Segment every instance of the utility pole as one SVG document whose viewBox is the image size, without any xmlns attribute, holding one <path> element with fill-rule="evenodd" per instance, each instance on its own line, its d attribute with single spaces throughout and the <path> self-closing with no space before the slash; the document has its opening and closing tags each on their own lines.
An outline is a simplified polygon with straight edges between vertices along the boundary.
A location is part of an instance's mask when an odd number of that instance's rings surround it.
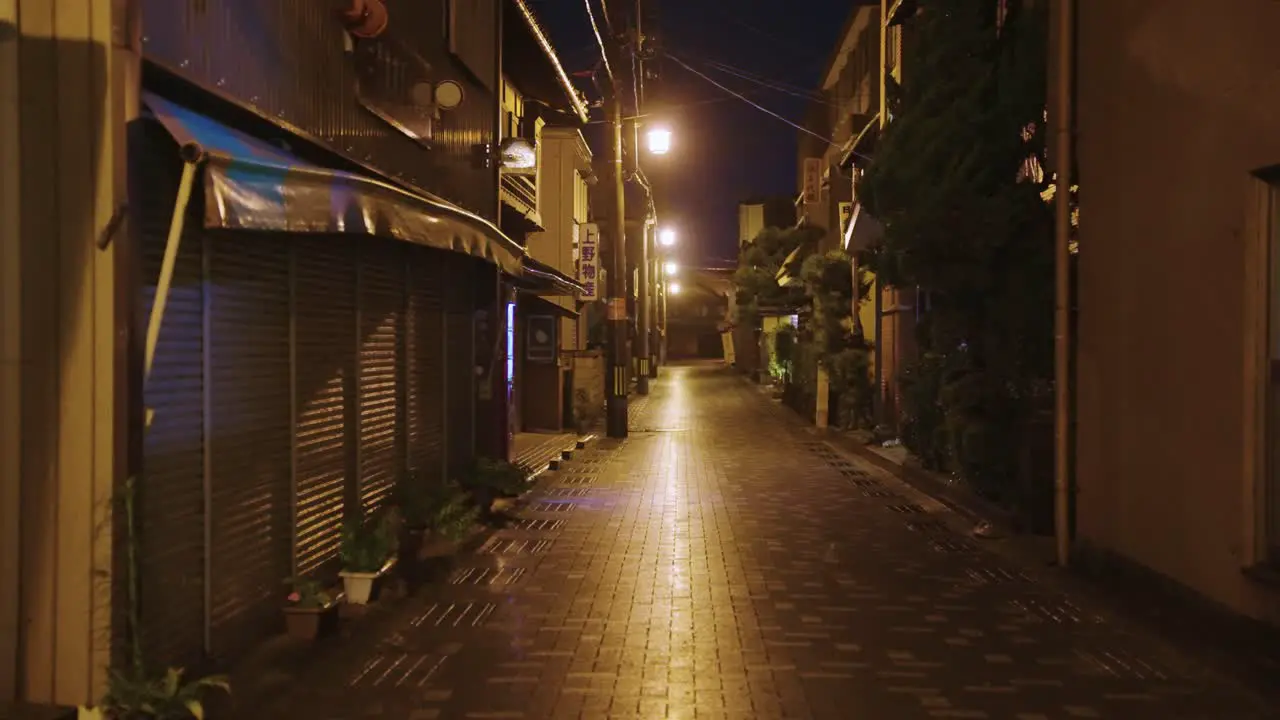
<svg viewBox="0 0 1280 720">
<path fill-rule="evenodd" d="M 637 369 L 637 394 L 649 395 L 650 365 L 652 358 L 650 347 L 651 307 L 650 251 L 650 223 L 646 220 L 641 227 L 640 248 L 638 263 L 637 333 L 639 362 Z M 640 116 L 643 99 L 643 45 L 641 0 L 636 0 L 634 7 L 634 22 L 631 33 L 635 83 L 634 90 L 635 106 L 633 115 Z M 635 120 L 631 120 L 629 136 L 632 142 L 632 154 L 635 173 L 639 174 L 640 147 Z"/>
<path fill-rule="evenodd" d="M 606 204 L 607 232 L 603 233 L 608 256 L 609 280 L 607 286 L 606 314 L 608 341 L 609 386 L 606 401 L 606 432 L 610 438 L 626 438 L 628 434 L 628 400 L 631 364 L 627 310 L 627 258 L 625 248 L 625 197 L 624 186 L 622 84 L 620 79 L 622 54 L 618 34 L 612 21 L 625 19 L 605 16 L 605 24 L 609 31 L 602 38 L 606 61 L 615 68 L 603 98 L 605 114 L 610 126 L 610 184 L 605 193 L 609 200 Z"/>
</svg>

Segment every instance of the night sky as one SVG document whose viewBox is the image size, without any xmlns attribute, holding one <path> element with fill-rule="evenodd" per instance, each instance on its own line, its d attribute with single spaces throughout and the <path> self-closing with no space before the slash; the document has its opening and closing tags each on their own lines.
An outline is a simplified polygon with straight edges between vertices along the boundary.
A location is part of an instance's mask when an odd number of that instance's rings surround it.
<svg viewBox="0 0 1280 720">
<path fill-rule="evenodd" d="M 679 229 L 683 263 L 702 264 L 736 257 L 737 203 L 754 195 L 795 193 L 797 130 L 733 97 L 667 59 L 662 59 L 660 86 L 647 85 L 647 112 L 658 111 L 675 136 L 672 153 L 664 157 L 644 156 L 642 161 L 659 197 L 660 222 Z M 807 101 L 803 94 L 815 92 L 851 6 L 842 0 L 650 0 L 658 20 L 645 28 L 646 34 L 656 36 L 667 53 L 795 123 L 802 122 Z M 600 54 L 592 34 L 583 0 L 530 0 L 570 72 L 592 69 Z M 790 86 L 778 91 L 736 76 L 732 72 L 763 77 L 772 85 Z M 730 73 L 712 66 L 710 62 L 733 68 Z M 599 0 L 591 0 L 599 18 Z"/>
</svg>

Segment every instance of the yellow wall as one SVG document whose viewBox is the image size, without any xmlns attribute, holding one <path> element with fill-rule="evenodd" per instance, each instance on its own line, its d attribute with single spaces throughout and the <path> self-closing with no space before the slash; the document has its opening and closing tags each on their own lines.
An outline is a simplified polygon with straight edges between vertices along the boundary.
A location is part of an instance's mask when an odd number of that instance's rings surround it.
<svg viewBox="0 0 1280 720">
<path fill-rule="evenodd" d="M 1258 234 L 1251 171 L 1280 162 L 1280 50 L 1273 33 L 1280 24 L 1280 4 L 1267 0 L 1234 0 L 1226 12 L 1192 0 L 1078 2 L 1078 157 L 1081 193 L 1078 364 L 1078 537 L 1082 542 L 1135 560 L 1242 612 L 1280 622 L 1280 596 L 1247 580 L 1240 570 L 1251 561 L 1251 527 L 1255 457 L 1251 442 L 1261 426 L 1250 405 L 1263 377 L 1248 374 L 1248 318 L 1265 305 L 1265 286 L 1250 285 L 1249 271 L 1265 262 L 1251 249 Z"/>
<path fill-rule="evenodd" d="M 125 4 L 85 0 L 0 0 L 0 158 L 0 253 L 3 372 L 0 376 L 0 635 L 0 703 L 13 697 L 73 704 L 87 701 L 101 689 L 110 646 L 112 490 L 123 474 L 121 415 L 125 364 L 116 360 L 129 341 L 132 318 L 126 305 L 117 302 L 117 273 L 130 248 L 126 237 L 100 249 L 94 244 L 125 196 L 123 120 L 136 104 L 136 54 L 112 44 L 113 25 L 129 40 L 127 17 L 111 15 Z M 21 648 L 22 685 L 14 686 L 14 644 Z"/>
</svg>

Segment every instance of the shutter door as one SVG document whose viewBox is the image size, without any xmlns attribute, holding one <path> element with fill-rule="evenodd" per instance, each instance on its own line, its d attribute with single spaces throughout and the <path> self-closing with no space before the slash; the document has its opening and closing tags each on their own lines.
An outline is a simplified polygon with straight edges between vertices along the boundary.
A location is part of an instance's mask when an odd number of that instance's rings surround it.
<svg viewBox="0 0 1280 720">
<path fill-rule="evenodd" d="M 409 303 L 406 356 L 407 402 L 408 424 L 407 434 L 409 466 L 420 481 L 439 482 L 445 471 L 444 424 L 445 404 L 445 321 L 442 285 L 445 277 L 444 266 L 440 264 L 441 253 L 419 248 L 409 248 Z"/>
<path fill-rule="evenodd" d="M 469 259 L 450 257 L 446 259 L 447 274 L 445 279 L 446 301 L 446 397 L 448 460 L 449 472 L 456 478 L 469 470 L 474 460 L 475 406 L 476 382 L 474 372 L 474 298 L 474 265 Z"/>
<path fill-rule="evenodd" d="M 295 433 L 296 473 L 295 556 L 298 574 L 326 576 L 335 570 L 348 487 L 347 478 L 352 477 L 355 437 L 351 432 L 356 371 L 356 278 L 354 245 L 347 238 L 293 239 L 295 279 L 295 386 L 296 428 Z"/>
<path fill-rule="evenodd" d="M 187 220 L 149 380 L 145 392 L 145 404 L 155 412 L 144 442 L 144 470 L 139 483 L 136 509 L 139 526 L 140 626 L 143 650 L 157 666 L 191 666 L 203 656 L 205 619 L 204 550 L 204 368 L 202 258 L 198 200 Z M 172 140 L 157 124 L 145 123 L 131 139 L 130 152 L 131 217 L 141 242 L 143 257 L 143 308 L 149 314 L 154 298 L 181 170 Z"/>
<path fill-rule="evenodd" d="M 360 249 L 359 276 L 360 328 L 359 409 L 360 503 L 366 514 L 375 511 L 388 496 L 402 465 L 404 443 L 400 440 L 403 390 L 399 345 L 403 328 L 405 301 L 405 246 L 370 238 Z"/>
<path fill-rule="evenodd" d="M 210 288 L 210 426 L 207 430 L 212 458 L 211 653 L 222 659 L 235 657 L 272 632 L 280 623 L 280 600 L 291 569 L 292 537 L 290 322 L 288 240 L 279 236 L 236 234 L 213 235 L 208 241 Z"/>
</svg>

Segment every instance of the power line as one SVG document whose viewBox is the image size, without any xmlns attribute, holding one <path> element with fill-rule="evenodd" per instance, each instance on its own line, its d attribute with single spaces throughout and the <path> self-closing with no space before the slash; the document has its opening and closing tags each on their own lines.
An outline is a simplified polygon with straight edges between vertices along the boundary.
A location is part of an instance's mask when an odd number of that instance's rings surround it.
<svg viewBox="0 0 1280 720">
<path fill-rule="evenodd" d="M 776 84 L 767 80 L 758 79 L 747 74 L 716 63 L 707 63 L 712 68 L 767 89 L 821 104 L 835 107 L 835 104 L 812 93 L 794 90 L 782 84 Z"/>
<path fill-rule="evenodd" d="M 591 0 L 584 0 L 584 2 L 591 25 L 601 52 L 605 68 L 611 82 L 616 83 L 612 69 L 609 62 L 608 53 L 591 4 Z"/>
<path fill-rule="evenodd" d="M 762 112 L 804 133 L 814 137 L 834 147 L 839 144 L 829 138 L 814 132 L 788 119 L 783 116 L 756 103 L 745 96 L 729 88 L 692 67 L 676 56 L 666 53 L 667 57 L 687 71 L 695 75 Z"/>
</svg>

